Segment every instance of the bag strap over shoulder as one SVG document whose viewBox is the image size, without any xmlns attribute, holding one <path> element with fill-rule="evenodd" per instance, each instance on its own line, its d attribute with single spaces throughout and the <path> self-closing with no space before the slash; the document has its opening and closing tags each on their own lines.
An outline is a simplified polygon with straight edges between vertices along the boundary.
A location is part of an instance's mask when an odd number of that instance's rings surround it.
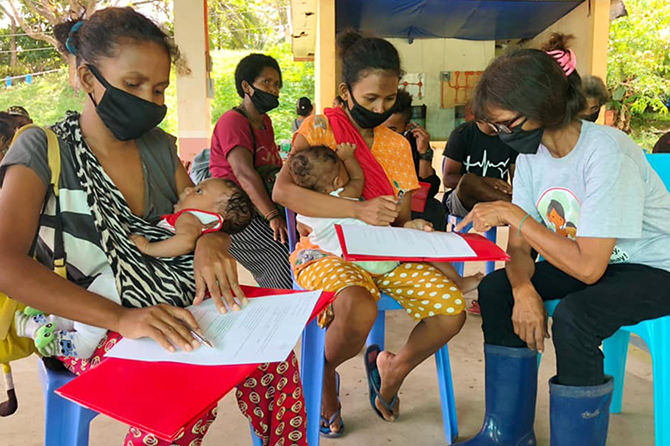
<svg viewBox="0 0 670 446">
<path fill-rule="evenodd" d="M 67 278 L 66 265 L 66 256 L 64 247 L 63 228 L 60 213 L 59 190 L 59 183 L 61 172 L 61 160 L 60 147 L 57 135 L 50 128 L 42 128 L 36 125 L 31 124 L 22 127 L 15 133 L 12 144 L 20 134 L 31 128 L 41 128 L 45 134 L 47 139 L 47 158 L 48 164 L 51 174 L 51 179 L 47 196 L 51 191 L 55 198 L 56 209 L 54 237 L 53 268 L 54 272 L 63 278 Z"/>
<path fill-rule="evenodd" d="M 252 154 L 252 165 L 255 169 L 256 165 L 256 159 L 257 145 L 256 141 L 255 132 L 248 117 L 242 109 L 238 107 L 233 107 L 233 110 L 245 117 L 249 126 L 249 129 L 252 140 L 253 147 Z"/>
<path fill-rule="evenodd" d="M 48 165 L 51 172 L 51 186 L 55 196 L 58 196 L 59 188 L 59 181 L 61 168 L 60 151 L 58 139 L 55 133 L 51 129 L 39 127 L 38 125 L 30 124 L 22 127 L 16 131 L 12 141 L 12 145 L 19 135 L 32 128 L 40 128 L 45 133 L 47 140 L 47 151 Z"/>
</svg>

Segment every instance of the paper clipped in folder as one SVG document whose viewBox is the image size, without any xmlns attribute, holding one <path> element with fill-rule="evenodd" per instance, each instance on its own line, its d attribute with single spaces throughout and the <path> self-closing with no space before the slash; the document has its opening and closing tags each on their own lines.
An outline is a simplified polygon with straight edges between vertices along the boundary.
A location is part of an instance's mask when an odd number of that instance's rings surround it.
<svg viewBox="0 0 670 446">
<path fill-rule="evenodd" d="M 404 228 L 356 225 L 335 225 L 336 231 L 345 260 L 352 261 L 386 261 L 393 260 L 409 262 L 420 262 L 427 261 L 444 262 L 467 261 L 506 261 L 510 259 L 505 251 L 481 235 L 438 231 L 430 232 Z"/>
<path fill-rule="evenodd" d="M 257 368 L 258 364 L 229 365 L 221 366 L 194 365 L 170 362 L 150 362 L 112 358 L 106 358 L 97 366 L 79 376 L 57 390 L 58 394 L 72 401 L 134 427 L 153 434 L 164 440 L 173 441 L 180 435 L 184 428 L 195 420 L 200 414 L 214 405 Z M 278 290 L 242 286 L 245 293 L 249 298 L 290 293 L 304 293 L 304 291 Z M 312 319 L 326 308 L 334 298 L 334 293 L 323 292 L 317 302 L 311 317 Z"/>
</svg>

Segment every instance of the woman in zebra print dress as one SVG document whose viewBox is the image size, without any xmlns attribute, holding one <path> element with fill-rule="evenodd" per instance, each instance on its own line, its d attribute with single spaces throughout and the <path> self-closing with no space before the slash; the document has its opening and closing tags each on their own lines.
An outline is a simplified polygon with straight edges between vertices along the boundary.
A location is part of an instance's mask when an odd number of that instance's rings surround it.
<svg viewBox="0 0 670 446">
<path fill-rule="evenodd" d="M 81 114 L 72 112 L 52 127 L 59 139 L 61 166 L 57 197 L 49 186 L 52 177 L 47 160 L 47 137 L 40 128 L 28 129 L 19 136 L 0 166 L 0 208 L 12 211 L 0 213 L 0 290 L 22 302 L 42 311 L 111 330 L 89 361 L 59 358 L 75 374 L 98 364 L 102 355 L 122 335 L 130 338 L 151 337 L 169 350 L 179 348 L 189 351 L 198 345 L 181 321 L 197 329 L 194 317 L 181 307 L 201 301 L 208 290 L 220 310 L 225 311 L 224 300 L 232 309 L 233 295 L 244 298 L 236 279 L 236 263 L 229 255 L 230 238 L 221 232 L 201 236 L 194 255 L 157 259 L 143 257 L 128 238 L 131 233 L 140 233 L 155 241 L 170 235 L 153 225 L 161 214 L 170 213 L 180 191 L 192 184 L 177 157 L 174 138 L 155 127 L 165 117 L 164 92 L 168 85 L 171 59 L 176 52 L 169 38 L 151 21 L 130 8 L 104 8 L 85 20 L 67 21 L 53 30 L 65 50 L 76 56 L 76 71 L 81 87 L 89 95 Z M 292 354 L 285 362 L 261 365 L 237 391 L 239 406 L 266 445 L 305 445 L 306 416 L 295 358 Z M 199 444 L 217 412 L 212 405 L 174 444 Z M 87 286 L 102 274 L 112 275 L 121 304 L 86 291 Z M 162 445 L 167 443 L 132 427 L 123 444 L 127 446 L 143 444 Z M 54 252 L 59 245 L 66 253 L 67 281 L 52 273 Z"/>
</svg>

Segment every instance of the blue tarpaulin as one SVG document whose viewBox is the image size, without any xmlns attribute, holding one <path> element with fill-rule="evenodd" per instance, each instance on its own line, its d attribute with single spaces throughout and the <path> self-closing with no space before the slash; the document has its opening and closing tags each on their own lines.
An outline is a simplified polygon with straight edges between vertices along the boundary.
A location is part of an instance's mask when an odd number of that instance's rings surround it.
<svg viewBox="0 0 670 446">
<path fill-rule="evenodd" d="M 522 1 L 514 0 L 492 1 L 466 0 L 336 0 L 336 26 L 338 31 L 350 28 L 381 37 L 392 37 L 407 38 L 410 42 L 416 38 L 456 38 L 472 40 L 496 40 L 530 38 L 535 36 L 576 7 L 585 0 Z"/>
</svg>

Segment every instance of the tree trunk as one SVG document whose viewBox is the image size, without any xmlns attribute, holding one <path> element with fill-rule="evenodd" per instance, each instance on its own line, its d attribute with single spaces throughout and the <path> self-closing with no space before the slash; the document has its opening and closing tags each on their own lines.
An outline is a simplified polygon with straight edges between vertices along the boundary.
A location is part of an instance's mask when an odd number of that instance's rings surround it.
<svg viewBox="0 0 670 446">
<path fill-rule="evenodd" d="M 16 41 L 17 27 L 15 21 L 10 16 L 10 31 L 11 35 L 10 40 L 10 68 L 15 68 L 17 65 L 17 48 Z"/>
</svg>

